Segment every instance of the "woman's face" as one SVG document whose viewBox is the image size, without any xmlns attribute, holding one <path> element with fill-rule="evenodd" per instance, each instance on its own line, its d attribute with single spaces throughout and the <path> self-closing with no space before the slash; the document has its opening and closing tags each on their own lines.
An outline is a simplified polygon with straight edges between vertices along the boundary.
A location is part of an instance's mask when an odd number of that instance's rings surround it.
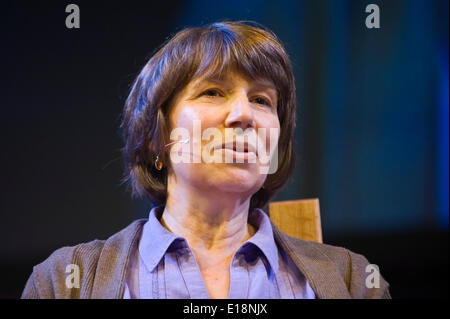
<svg viewBox="0 0 450 319">
<path fill-rule="evenodd" d="M 173 171 L 169 172 L 169 189 L 171 178 L 175 178 L 177 183 L 181 182 L 186 185 L 213 192 L 218 191 L 241 194 L 246 198 L 255 193 L 263 184 L 267 175 L 262 168 L 263 151 L 270 157 L 273 153 L 278 142 L 280 126 L 277 110 L 277 92 L 274 85 L 271 81 L 249 79 L 236 72 L 229 72 L 219 79 L 197 79 L 190 82 L 175 98 L 169 113 L 169 119 L 172 136 L 170 142 L 186 140 L 186 135 L 173 134 L 177 130 L 181 130 L 187 134 L 189 139 L 188 143 L 178 143 L 168 146 L 170 150 L 171 164 Z M 174 159 L 174 155 L 183 157 L 182 161 Z"/>
</svg>

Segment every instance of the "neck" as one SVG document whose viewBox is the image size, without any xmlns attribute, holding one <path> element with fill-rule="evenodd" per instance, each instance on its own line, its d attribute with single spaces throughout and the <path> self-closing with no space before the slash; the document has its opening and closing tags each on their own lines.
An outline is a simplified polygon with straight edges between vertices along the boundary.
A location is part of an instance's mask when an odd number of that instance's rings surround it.
<svg viewBox="0 0 450 319">
<path fill-rule="evenodd" d="M 188 242 L 191 249 L 197 254 L 222 259 L 230 257 L 241 244 L 253 235 L 254 230 L 247 222 L 250 198 L 243 198 L 237 194 L 233 193 L 213 192 L 196 188 L 186 185 L 181 185 L 179 182 L 168 187 L 168 195 L 165 208 L 161 220 L 162 224 L 170 231 L 185 238 Z"/>
</svg>

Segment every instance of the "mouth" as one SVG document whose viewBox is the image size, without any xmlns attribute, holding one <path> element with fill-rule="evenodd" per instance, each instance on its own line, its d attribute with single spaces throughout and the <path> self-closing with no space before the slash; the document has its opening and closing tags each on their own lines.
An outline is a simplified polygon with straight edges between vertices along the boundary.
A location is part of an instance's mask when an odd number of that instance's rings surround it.
<svg viewBox="0 0 450 319">
<path fill-rule="evenodd" d="M 223 143 L 223 144 L 216 147 L 214 148 L 217 149 L 231 150 L 237 153 L 254 153 L 257 157 L 257 152 L 256 148 L 253 144 L 246 142 L 239 142 L 233 141 L 235 142 Z"/>
</svg>

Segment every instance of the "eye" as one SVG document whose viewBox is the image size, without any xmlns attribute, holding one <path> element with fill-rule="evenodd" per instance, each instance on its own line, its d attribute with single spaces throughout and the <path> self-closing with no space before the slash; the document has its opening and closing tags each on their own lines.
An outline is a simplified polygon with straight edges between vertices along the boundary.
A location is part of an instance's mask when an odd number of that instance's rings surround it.
<svg viewBox="0 0 450 319">
<path fill-rule="evenodd" d="M 220 91 L 217 89 L 208 89 L 204 91 L 199 95 L 202 96 L 213 97 L 217 97 L 222 95 Z"/>
<path fill-rule="evenodd" d="M 265 98 L 261 97 L 257 97 L 254 99 L 255 103 L 268 106 L 271 107 L 271 104 L 269 100 Z"/>
</svg>

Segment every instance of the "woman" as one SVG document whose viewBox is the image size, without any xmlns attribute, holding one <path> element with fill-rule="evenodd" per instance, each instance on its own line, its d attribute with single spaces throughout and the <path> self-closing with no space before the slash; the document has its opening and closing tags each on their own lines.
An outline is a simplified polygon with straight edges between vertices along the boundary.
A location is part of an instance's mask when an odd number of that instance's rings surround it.
<svg viewBox="0 0 450 319">
<path fill-rule="evenodd" d="M 287 182 L 293 171 L 294 159 L 293 134 L 295 126 L 295 87 L 290 61 L 282 46 L 273 33 L 261 27 L 242 22 L 224 22 L 182 30 L 160 48 L 144 67 L 134 83 L 124 108 L 122 126 L 124 142 L 125 181 L 129 183 L 134 195 L 147 197 L 155 206 L 151 209 L 148 220 L 138 220 L 105 241 L 96 241 L 57 250 L 45 261 L 34 268 L 23 293 L 23 298 L 350 298 L 390 298 L 387 282 L 382 277 L 378 287 L 366 288 L 366 259 L 345 249 L 291 238 L 278 230 L 262 209 Z"/>
</svg>

